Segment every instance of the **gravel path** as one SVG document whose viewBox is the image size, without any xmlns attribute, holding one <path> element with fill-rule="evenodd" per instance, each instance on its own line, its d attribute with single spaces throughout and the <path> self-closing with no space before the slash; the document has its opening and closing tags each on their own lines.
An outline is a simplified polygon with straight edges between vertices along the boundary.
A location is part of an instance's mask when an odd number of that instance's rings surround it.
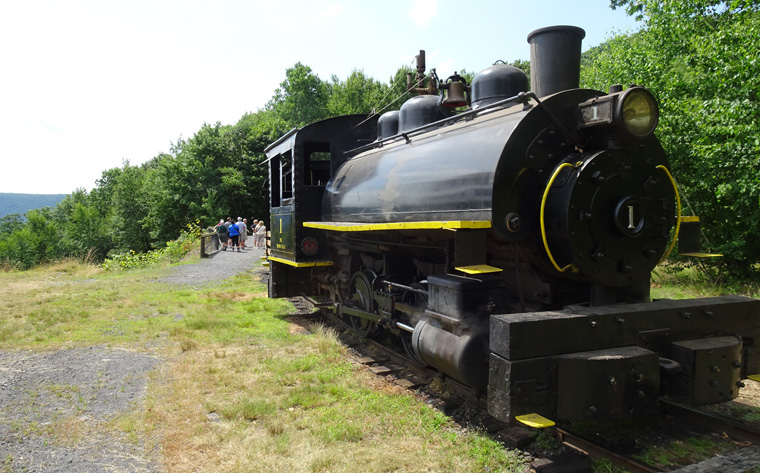
<svg viewBox="0 0 760 473">
<path fill-rule="evenodd" d="M 43 353 L 21 352 L 0 352 L 0 449 L 2 472 L 149 472 L 160 471 L 159 467 L 150 460 L 142 445 L 132 441 L 117 429 L 93 429 L 94 425 L 106 422 L 114 415 L 128 411 L 133 404 L 143 400 L 146 393 L 147 374 L 160 362 L 157 358 L 123 350 L 100 347 L 92 347 Z"/>
<path fill-rule="evenodd" d="M 145 401 L 149 373 L 159 367 L 163 361 L 156 357 L 125 350 L 98 346 L 38 353 L 26 351 L 12 352 L 0 351 L 0 473 L 35 472 L 76 473 L 116 472 L 123 473 L 150 473 L 163 471 L 157 461 L 157 451 L 147 451 L 144 442 L 131 438 L 117 426 L 110 426 L 108 422 Z M 250 248 L 241 252 L 220 251 L 211 258 L 172 268 L 171 276 L 155 281 L 160 284 L 176 284 L 201 287 L 250 270 L 263 254 L 263 250 Z"/>
<path fill-rule="evenodd" d="M 264 249 L 248 247 L 240 252 L 230 250 L 217 252 L 210 258 L 206 258 L 197 263 L 182 265 L 174 267 L 171 276 L 158 280 L 158 282 L 199 287 L 211 283 L 217 282 L 239 273 L 251 270 L 252 266 L 264 255 Z"/>
</svg>

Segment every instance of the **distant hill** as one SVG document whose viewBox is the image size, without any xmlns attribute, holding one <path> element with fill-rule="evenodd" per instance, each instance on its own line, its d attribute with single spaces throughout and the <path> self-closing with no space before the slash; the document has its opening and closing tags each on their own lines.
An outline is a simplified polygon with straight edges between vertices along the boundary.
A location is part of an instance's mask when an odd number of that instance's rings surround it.
<svg viewBox="0 0 760 473">
<path fill-rule="evenodd" d="M 0 218 L 13 213 L 23 214 L 30 210 L 50 206 L 55 206 L 67 196 L 67 194 L 32 194 L 10 193 L 0 193 Z"/>
</svg>

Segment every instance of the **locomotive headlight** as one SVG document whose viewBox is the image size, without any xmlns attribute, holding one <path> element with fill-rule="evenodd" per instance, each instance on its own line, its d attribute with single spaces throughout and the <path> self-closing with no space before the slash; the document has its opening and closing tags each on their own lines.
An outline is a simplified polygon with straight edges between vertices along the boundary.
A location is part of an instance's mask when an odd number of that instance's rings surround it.
<svg viewBox="0 0 760 473">
<path fill-rule="evenodd" d="M 637 139 L 642 139 L 652 135 L 658 123 L 659 113 L 655 98 L 648 90 L 642 87 L 634 86 L 622 92 L 612 93 L 608 95 L 594 98 L 579 105 L 580 118 L 579 123 L 579 128 L 600 128 L 617 133 L 621 138 L 625 137 Z"/>
<path fill-rule="evenodd" d="M 616 122 L 628 133 L 636 138 L 644 138 L 653 133 L 658 122 L 659 114 L 655 98 L 649 91 L 641 87 L 634 87 L 623 92 L 619 98 L 616 109 Z"/>
</svg>

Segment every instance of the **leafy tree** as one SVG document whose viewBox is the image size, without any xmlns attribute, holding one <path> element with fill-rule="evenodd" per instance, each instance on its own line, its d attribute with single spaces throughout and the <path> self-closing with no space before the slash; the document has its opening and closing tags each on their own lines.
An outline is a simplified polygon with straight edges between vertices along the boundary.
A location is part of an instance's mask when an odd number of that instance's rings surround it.
<svg viewBox="0 0 760 473">
<path fill-rule="evenodd" d="M 131 165 L 125 160 L 113 188 L 110 203 L 111 207 L 108 218 L 102 221 L 100 226 L 107 226 L 107 230 L 118 250 L 133 250 L 137 252 L 143 252 L 152 248 L 150 235 L 145 227 L 144 217 L 148 212 L 144 183 L 146 176 L 146 171 L 140 167 Z"/>
<path fill-rule="evenodd" d="M 367 77 L 364 72 L 354 69 L 345 82 L 340 82 L 337 76 L 332 75 L 332 83 L 328 86 L 330 91 L 327 108 L 331 116 L 376 112 L 388 90 L 388 86 Z"/>
<path fill-rule="evenodd" d="M 106 224 L 107 220 L 92 203 L 87 191 L 83 189 L 77 189 L 58 204 L 53 210 L 52 215 L 60 237 L 63 250 L 66 256 L 103 258 L 113 246 Z"/>
<path fill-rule="evenodd" d="M 708 246 L 726 255 L 716 263 L 736 276 L 750 276 L 760 258 L 760 180 L 758 173 L 760 150 L 760 106 L 757 101 L 760 84 L 760 63 L 757 59 L 760 41 L 760 15 L 757 1 L 670 0 L 611 0 L 612 8 L 624 8 L 644 23 L 644 28 L 634 34 L 617 36 L 584 55 L 583 86 L 604 89 L 613 83 L 646 85 L 657 96 L 662 111 L 658 135 L 671 158 L 671 163 L 683 194 L 694 212 L 701 216 Z"/>
<path fill-rule="evenodd" d="M 309 67 L 299 62 L 286 71 L 286 78 L 275 91 L 274 95 L 266 107 L 267 110 L 273 110 L 286 122 L 295 127 L 299 127 L 328 117 L 327 107 L 328 97 L 328 87 Z"/>
<path fill-rule="evenodd" d="M 23 227 L 14 231 L 0 242 L 0 262 L 20 267 L 23 270 L 44 262 L 53 261 L 64 256 L 58 234 L 51 215 L 51 208 L 43 208 L 28 211 L 25 215 L 26 221 Z"/>
<path fill-rule="evenodd" d="M 241 171 L 245 190 L 245 195 L 243 199 L 243 207 L 238 214 L 242 216 L 243 214 L 248 215 L 252 218 L 267 219 L 268 207 L 267 194 L 268 167 L 265 163 L 266 158 L 264 151 L 271 143 L 287 132 L 290 127 L 282 118 L 272 111 L 263 110 L 255 113 L 249 113 L 243 116 L 233 128 L 232 132 L 239 143 L 240 152 L 245 158 L 240 161 L 237 168 Z"/>
<path fill-rule="evenodd" d="M 13 213 L 15 214 L 10 214 L 0 217 L 0 239 L 7 237 L 15 231 L 20 230 L 24 225 L 24 221 L 22 215 L 17 213 Z"/>
</svg>

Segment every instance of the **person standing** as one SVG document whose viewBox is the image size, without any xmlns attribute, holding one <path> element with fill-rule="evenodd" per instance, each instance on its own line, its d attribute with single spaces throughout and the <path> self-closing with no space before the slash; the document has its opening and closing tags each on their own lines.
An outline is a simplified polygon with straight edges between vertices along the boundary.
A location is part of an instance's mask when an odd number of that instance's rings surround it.
<svg viewBox="0 0 760 473">
<path fill-rule="evenodd" d="M 220 219 L 220 221 L 215 228 L 215 230 L 218 235 L 220 241 L 222 245 L 222 251 L 226 251 L 228 243 L 228 228 L 224 223 L 224 219 Z"/>
<path fill-rule="evenodd" d="M 237 225 L 240 233 L 239 238 L 240 248 L 245 249 L 248 231 L 247 224 L 246 220 L 242 219 L 238 217 L 236 225 Z"/>
<path fill-rule="evenodd" d="M 253 222 L 250 228 L 250 231 L 252 235 L 253 239 L 253 247 L 256 248 L 258 247 L 258 242 L 257 235 L 256 231 L 259 223 L 259 219 L 253 219 L 252 222 Z"/>
<path fill-rule="evenodd" d="M 230 243 L 232 247 L 232 251 L 235 251 L 236 247 L 239 253 L 241 250 L 239 246 L 239 238 L 240 234 L 238 226 L 230 221 L 229 230 L 229 235 Z"/>
<path fill-rule="evenodd" d="M 265 248 L 266 246 L 265 237 L 266 239 L 266 227 L 263 222 L 263 220 L 260 220 L 256 230 L 256 238 L 258 247 Z"/>
</svg>

